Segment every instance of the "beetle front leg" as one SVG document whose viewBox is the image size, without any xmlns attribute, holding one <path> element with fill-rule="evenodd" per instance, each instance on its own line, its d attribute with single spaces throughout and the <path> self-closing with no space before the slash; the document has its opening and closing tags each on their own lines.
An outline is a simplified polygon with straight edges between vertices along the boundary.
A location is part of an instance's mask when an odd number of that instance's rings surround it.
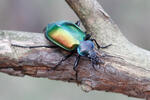
<svg viewBox="0 0 150 100">
<path fill-rule="evenodd" d="M 107 48 L 113 44 L 110 44 L 105 46 L 100 46 L 100 48 L 105 49 L 103 48 Z"/>
<path fill-rule="evenodd" d="M 76 58 L 73 69 L 76 73 L 75 72 L 76 80 L 78 80 L 78 72 L 77 68 L 79 63 L 80 57 L 80 55 L 77 55 Z"/>
<path fill-rule="evenodd" d="M 113 44 L 111 44 L 104 46 L 100 46 L 95 39 L 90 39 L 90 40 L 95 42 L 97 46 L 98 49 L 103 48 L 101 49 L 107 48 L 112 45 Z"/>
<path fill-rule="evenodd" d="M 91 37 L 91 35 L 89 33 L 88 35 L 86 31 L 85 33 L 86 35 L 85 40 L 89 40 Z"/>
<path fill-rule="evenodd" d="M 98 49 L 103 48 L 107 48 L 112 45 L 113 44 L 111 44 L 104 46 L 100 46 L 95 39 L 89 39 L 91 38 L 91 34 L 87 34 L 87 32 L 85 32 L 86 35 L 85 40 L 90 40 L 95 42 Z"/>
</svg>

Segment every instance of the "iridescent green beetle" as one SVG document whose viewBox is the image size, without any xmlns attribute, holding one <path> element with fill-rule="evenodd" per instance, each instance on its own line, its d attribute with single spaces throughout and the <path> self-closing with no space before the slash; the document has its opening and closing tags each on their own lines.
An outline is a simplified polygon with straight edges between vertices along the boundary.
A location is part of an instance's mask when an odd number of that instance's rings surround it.
<svg viewBox="0 0 150 100">
<path fill-rule="evenodd" d="M 71 54 L 65 56 L 54 68 L 55 69 L 64 61 L 68 58 L 74 53 L 76 52 L 79 54 L 76 57 L 76 58 L 73 69 L 76 71 L 77 71 L 77 67 L 79 62 L 80 56 L 88 57 L 91 60 L 93 68 L 95 69 L 94 65 L 102 62 L 99 58 L 94 50 L 94 45 L 93 40 L 96 44 L 98 49 L 101 48 L 106 48 L 111 45 L 109 45 L 102 47 L 97 43 L 95 39 L 90 39 L 91 35 L 84 32 L 80 29 L 79 24 L 80 26 L 80 21 L 77 21 L 75 24 L 71 22 L 65 21 L 58 21 L 60 22 L 51 23 L 53 24 L 49 24 L 45 27 L 44 34 L 45 32 L 45 37 L 51 42 L 52 42 L 62 48 L 72 53 L 69 53 Z M 77 76 L 77 73 L 76 74 Z"/>
<path fill-rule="evenodd" d="M 51 23 L 53 24 L 48 24 L 44 32 L 45 33 L 45 37 L 50 41 L 64 49 L 68 51 L 72 51 L 75 50 L 80 43 L 80 42 L 85 40 L 86 35 L 77 25 L 67 21 L 59 21 L 61 22 Z"/>
<path fill-rule="evenodd" d="M 91 60 L 93 68 L 95 69 L 94 65 L 102 62 L 99 58 L 94 50 L 94 45 L 93 40 L 96 44 L 98 49 L 101 48 L 106 48 L 111 45 L 109 45 L 101 47 L 96 41 L 95 39 L 90 39 L 91 35 L 84 32 L 80 29 L 79 24 L 80 26 L 80 21 L 77 21 L 75 24 L 71 22 L 67 21 L 61 21 L 53 23 L 47 25 L 44 29 L 43 31 L 47 40 L 48 40 L 53 43 L 57 45 L 55 46 L 22 46 L 11 44 L 14 46 L 28 48 L 46 47 L 53 48 L 57 46 L 58 46 L 70 52 L 70 54 L 65 56 L 54 68 L 53 66 L 54 71 L 60 64 L 71 56 L 74 54 L 72 53 L 77 53 L 76 60 L 75 60 L 73 69 L 76 71 L 76 79 L 77 77 L 77 67 L 81 56 L 83 56 L 89 58 Z"/>
</svg>

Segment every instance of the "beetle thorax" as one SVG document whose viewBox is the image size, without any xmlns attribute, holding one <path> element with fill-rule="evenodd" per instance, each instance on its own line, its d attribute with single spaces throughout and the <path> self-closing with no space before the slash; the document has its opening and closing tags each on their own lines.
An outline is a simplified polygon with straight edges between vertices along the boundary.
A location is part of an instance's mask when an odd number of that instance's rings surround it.
<svg viewBox="0 0 150 100">
<path fill-rule="evenodd" d="M 94 43 L 92 41 L 88 40 L 84 41 L 80 42 L 80 43 L 77 49 L 78 54 L 82 56 L 88 56 L 90 52 L 95 51 L 93 50 L 94 48 Z"/>
<path fill-rule="evenodd" d="M 99 63 L 99 58 L 94 50 L 94 43 L 92 41 L 88 40 L 86 41 L 82 41 L 78 47 L 77 50 L 78 54 L 82 56 L 88 57 L 92 62 L 92 64 L 96 64 Z"/>
</svg>

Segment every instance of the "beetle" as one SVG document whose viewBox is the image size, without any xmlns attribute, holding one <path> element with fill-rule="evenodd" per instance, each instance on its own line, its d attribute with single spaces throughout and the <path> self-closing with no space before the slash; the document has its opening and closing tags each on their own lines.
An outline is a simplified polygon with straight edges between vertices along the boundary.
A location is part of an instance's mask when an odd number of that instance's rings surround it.
<svg viewBox="0 0 150 100">
<path fill-rule="evenodd" d="M 89 58 L 91 61 L 93 67 L 96 71 L 94 64 L 95 65 L 99 63 L 103 63 L 104 62 L 100 60 L 98 55 L 97 54 L 94 49 L 94 41 L 98 49 L 102 48 L 106 48 L 110 46 L 112 44 L 105 46 L 100 46 L 95 39 L 92 39 L 90 34 L 87 34 L 87 32 L 83 32 L 80 28 L 80 21 L 78 21 L 75 23 L 74 23 L 67 21 L 60 21 L 53 23 L 49 24 L 45 27 L 43 31 L 47 40 L 55 44 L 57 46 L 21 46 L 13 44 L 11 45 L 14 46 L 26 48 L 30 48 L 45 47 L 54 48 L 58 46 L 67 51 L 71 53 L 67 55 L 62 58 L 54 68 L 53 66 L 53 70 L 57 70 L 56 69 L 62 62 L 66 60 L 70 57 L 75 53 L 77 53 L 75 62 L 74 63 L 73 70 L 76 71 L 76 80 L 77 78 L 77 67 L 79 63 L 79 61 L 81 56 Z"/>
</svg>

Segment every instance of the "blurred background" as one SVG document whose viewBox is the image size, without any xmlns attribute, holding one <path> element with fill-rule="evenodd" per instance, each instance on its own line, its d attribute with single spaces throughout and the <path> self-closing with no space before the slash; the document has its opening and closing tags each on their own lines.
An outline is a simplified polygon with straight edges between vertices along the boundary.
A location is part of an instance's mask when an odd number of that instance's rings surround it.
<svg viewBox="0 0 150 100">
<path fill-rule="evenodd" d="M 88 93 L 83 92 L 76 84 L 58 81 L 52 81 L 47 79 L 39 78 L 34 78 L 26 76 L 22 78 L 18 77 L 11 76 L 1 73 L 0 74 L 0 100 L 78 100 L 113 100 L 111 99 L 118 100 L 139 100 L 141 99 L 132 98 L 119 94 L 114 93 L 102 92 L 93 91 Z M 13 30 L 22 31 L 37 32 L 41 32 L 44 26 L 49 23 L 61 20 L 69 20 L 74 22 L 78 20 L 78 18 L 72 10 L 67 4 L 64 0 L 0 0 L 0 30 Z M 102 5 L 105 10 L 119 27 L 124 34 L 130 41 L 139 46 L 148 50 L 150 50 L 150 38 L 149 40 L 150 34 L 149 35 L 150 27 L 150 20 L 149 22 L 150 14 L 150 0 L 98 0 Z"/>
</svg>

